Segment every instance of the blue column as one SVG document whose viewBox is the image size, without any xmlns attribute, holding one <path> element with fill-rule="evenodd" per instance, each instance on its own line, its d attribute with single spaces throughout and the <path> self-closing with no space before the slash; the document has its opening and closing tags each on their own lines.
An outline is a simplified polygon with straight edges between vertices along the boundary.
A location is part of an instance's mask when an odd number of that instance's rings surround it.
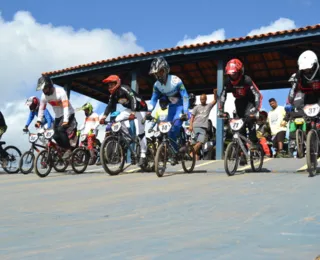
<svg viewBox="0 0 320 260">
<path fill-rule="evenodd" d="M 69 85 L 67 84 L 64 85 L 64 90 L 66 91 L 69 101 L 70 99 L 70 91 L 71 89 Z"/>
<path fill-rule="evenodd" d="M 223 140 L 224 130 L 223 124 L 223 120 L 219 118 L 217 118 L 216 125 L 216 158 L 217 160 L 221 160 L 223 157 L 224 144 Z M 223 88 L 224 83 L 223 81 L 224 71 L 223 64 L 223 60 L 219 60 L 218 62 L 217 73 L 217 85 L 218 95 L 219 97 L 221 93 Z M 216 108 L 218 112 L 218 105 L 217 104 Z"/>
</svg>

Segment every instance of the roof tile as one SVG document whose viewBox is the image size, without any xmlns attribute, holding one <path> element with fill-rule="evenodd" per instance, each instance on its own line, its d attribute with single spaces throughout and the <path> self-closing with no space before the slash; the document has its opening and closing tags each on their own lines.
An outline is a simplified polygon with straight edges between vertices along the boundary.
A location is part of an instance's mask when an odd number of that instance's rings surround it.
<svg viewBox="0 0 320 260">
<path fill-rule="evenodd" d="M 181 46 L 177 46 L 172 48 L 167 48 L 156 50 L 149 52 L 139 53 L 126 55 L 114 58 L 103 60 L 98 61 L 67 68 L 64 69 L 41 73 L 44 75 L 51 75 L 73 70 L 78 68 L 82 68 L 87 67 L 98 64 L 107 63 L 113 61 L 122 60 L 134 57 L 139 57 L 153 55 L 151 54 L 163 53 L 171 51 L 184 49 L 188 49 L 205 46 L 226 43 L 237 42 L 246 40 L 251 39 L 259 39 L 279 35 L 290 34 L 296 32 L 306 31 L 311 30 L 318 29 L 320 28 L 320 24 L 316 24 L 316 25 L 293 29 L 267 33 L 258 35 L 247 36 L 245 37 L 233 38 L 222 40 L 213 41 L 200 43 Z"/>
</svg>

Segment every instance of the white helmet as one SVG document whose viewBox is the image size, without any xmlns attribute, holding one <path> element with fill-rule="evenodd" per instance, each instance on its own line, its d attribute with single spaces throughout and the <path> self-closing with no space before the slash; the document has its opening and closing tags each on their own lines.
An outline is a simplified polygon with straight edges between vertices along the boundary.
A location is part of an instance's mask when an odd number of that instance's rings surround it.
<svg viewBox="0 0 320 260">
<path fill-rule="evenodd" d="M 304 73 L 304 77 L 308 80 L 310 81 L 313 80 L 319 69 L 319 64 L 317 56 L 313 51 L 307 50 L 300 55 L 298 59 L 298 63 L 299 71 L 308 70 L 314 69 L 313 70 L 311 74 L 312 74 L 312 76 L 310 77 L 307 77 L 306 73 Z M 310 74 L 308 75 L 309 76 L 310 76 Z"/>
</svg>

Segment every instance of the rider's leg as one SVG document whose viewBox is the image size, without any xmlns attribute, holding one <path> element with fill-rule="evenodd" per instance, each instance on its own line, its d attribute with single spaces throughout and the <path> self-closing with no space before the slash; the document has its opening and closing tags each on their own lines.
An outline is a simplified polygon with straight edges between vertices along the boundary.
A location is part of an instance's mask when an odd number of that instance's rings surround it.
<svg viewBox="0 0 320 260">
<path fill-rule="evenodd" d="M 137 134 L 139 135 L 140 141 L 140 156 L 142 157 L 146 157 L 147 146 L 147 142 L 145 134 L 145 125 L 141 122 L 145 115 L 145 112 L 136 112 L 136 116 L 137 120 L 135 120 L 135 125 Z"/>
<path fill-rule="evenodd" d="M 179 121 L 180 115 L 181 115 L 183 110 L 183 106 L 181 105 L 169 104 L 168 113 L 168 121 L 172 121 L 176 120 L 170 132 L 169 133 L 169 137 L 173 139 L 176 142 L 180 134 L 180 130 L 182 125 L 182 121 L 180 119 Z M 177 145 L 173 143 L 173 147 L 177 150 L 178 149 Z M 175 119 L 179 119 L 177 120 Z"/>
<path fill-rule="evenodd" d="M 95 134 L 88 134 L 88 148 L 90 155 L 90 159 L 89 163 L 90 165 L 94 164 L 94 163 L 96 160 L 96 156 L 94 150 Z"/>
</svg>

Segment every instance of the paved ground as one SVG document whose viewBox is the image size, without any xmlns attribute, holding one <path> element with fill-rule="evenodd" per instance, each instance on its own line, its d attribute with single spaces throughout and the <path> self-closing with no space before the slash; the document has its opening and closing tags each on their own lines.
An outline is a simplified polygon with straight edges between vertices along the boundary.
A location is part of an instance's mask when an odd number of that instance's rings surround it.
<svg viewBox="0 0 320 260">
<path fill-rule="evenodd" d="M 43 180 L 34 175 L 17 175 L 0 174 L 0 203 L 1 209 L 0 222 L 0 259 L 269 259 L 313 259 L 320 254 L 320 175 L 310 179 L 305 172 L 296 173 L 304 167 L 305 160 L 289 159 L 273 159 L 265 162 L 263 173 L 251 173 L 243 166 L 238 175 L 229 178 L 224 172 L 222 162 L 202 161 L 196 166 L 197 173 L 183 175 L 180 167 L 172 167 L 167 177 L 159 178 L 153 173 L 138 173 L 135 166 L 127 169 L 127 173 L 111 177 L 95 167 L 91 168 L 88 173 L 80 175 L 53 173 Z"/>
</svg>

